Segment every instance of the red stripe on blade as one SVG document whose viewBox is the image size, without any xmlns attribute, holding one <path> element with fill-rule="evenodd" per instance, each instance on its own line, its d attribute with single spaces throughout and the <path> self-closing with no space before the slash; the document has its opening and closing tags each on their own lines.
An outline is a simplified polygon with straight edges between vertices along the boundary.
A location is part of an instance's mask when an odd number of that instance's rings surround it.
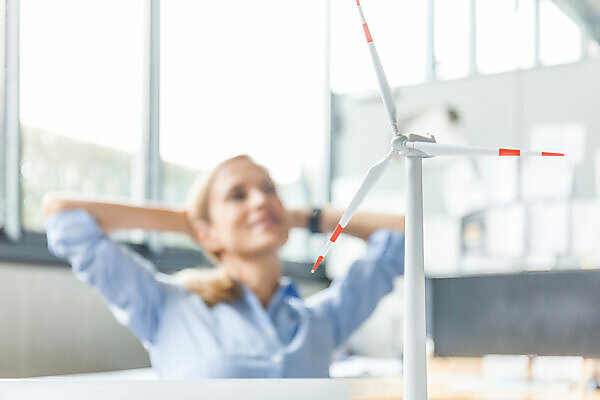
<svg viewBox="0 0 600 400">
<path fill-rule="evenodd" d="M 544 152 L 542 152 L 542 156 L 564 156 L 564 154 L 562 153 Z"/>
<path fill-rule="evenodd" d="M 500 148 L 499 151 L 499 156 L 520 156 L 520 150 L 516 149 L 508 149 Z"/>
<path fill-rule="evenodd" d="M 335 242 L 343 230 L 343 229 L 345 229 L 338 224 L 330 239 L 331 242 Z"/>
<path fill-rule="evenodd" d="M 319 256 L 316 262 L 311 271 L 311 273 L 314 273 L 317 269 L 323 260 L 324 258 L 323 256 Z"/>
<path fill-rule="evenodd" d="M 369 43 L 373 41 L 370 31 L 366 23 L 362 25 L 364 26 L 363 27 L 368 44 Z"/>
<path fill-rule="evenodd" d="M 360 4 L 359 0 L 355 1 L 357 2 L 357 6 L 360 6 Z"/>
</svg>

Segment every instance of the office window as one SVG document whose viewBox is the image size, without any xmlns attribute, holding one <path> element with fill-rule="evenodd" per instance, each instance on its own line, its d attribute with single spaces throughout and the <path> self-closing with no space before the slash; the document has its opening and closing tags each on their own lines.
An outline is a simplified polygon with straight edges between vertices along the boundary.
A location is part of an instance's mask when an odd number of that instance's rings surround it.
<svg viewBox="0 0 600 400">
<path fill-rule="evenodd" d="M 361 2 L 363 10 L 390 84 L 393 87 L 421 83 L 426 77 L 427 2 L 402 0 L 391 2 Z M 343 0 L 331 0 L 330 23 L 330 85 L 333 92 L 338 94 L 356 92 L 367 90 L 378 90 L 378 85 L 355 1 Z"/>
<path fill-rule="evenodd" d="M 320 0 L 293 3 L 277 0 L 200 2 L 188 0 L 171 0 L 161 4 L 161 154 L 164 170 L 163 198 L 169 204 L 182 205 L 197 174 L 206 173 L 225 158 L 246 153 L 270 170 L 286 205 L 306 204 L 326 187 L 323 182 L 327 157 L 325 146 L 326 131 L 325 32 L 326 5 Z"/>
<path fill-rule="evenodd" d="M 533 67 L 534 61 L 534 38 L 535 34 L 534 23 L 534 0 L 503 1 L 491 0 L 476 0 L 476 51 L 477 55 L 476 60 L 478 71 L 485 74 L 508 71 L 516 69 Z"/>
<path fill-rule="evenodd" d="M 563 12 L 551 0 L 540 0 L 540 60 L 542 64 L 549 65 L 554 65 L 575 62 L 580 59 L 582 46 L 581 42 L 582 38 L 581 32 L 576 23 L 572 20 Z"/>
<path fill-rule="evenodd" d="M 467 75 L 469 71 L 470 9 L 470 0 L 457 0 L 453 1 L 434 1 L 434 48 L 436 77 L 440 79 L 454 79 L 463 77 Z"/>
<path fill-rule="evenodd" d="M 139 150 L 142 126 L 143 44 L 143 0 L 52 0 L 21 0 L 21 59 L 20 63 L 21 119 L 23 144 L 22 165 L 24 204 L 23 211 L 25 229 L 42 229 L 40 199 L 47 190 L 63 190 L 94 195 L 130 197 L 134 194 L 132 188 L 135 157 Z"/>
</svg>

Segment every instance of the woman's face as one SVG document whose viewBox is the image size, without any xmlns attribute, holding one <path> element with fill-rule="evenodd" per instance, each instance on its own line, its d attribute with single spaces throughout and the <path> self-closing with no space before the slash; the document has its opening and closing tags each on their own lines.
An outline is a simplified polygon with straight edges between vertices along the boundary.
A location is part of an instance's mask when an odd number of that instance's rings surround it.
<svg viewBox="0 0 600 400">
<path fill-rule="evenodd" d="M 263 168 L 248 160 L 234 160 L 224 167 L 214 178 L 209 195 L 209 229 L 219 251 L 226 253 L 234 253 L 240 255 L 256 255 L 261 253 L 277 251 L 287 240 L 289 228 L 286 212 L 278 196 L 274 185 L 270 177 Z"/>
</svg>

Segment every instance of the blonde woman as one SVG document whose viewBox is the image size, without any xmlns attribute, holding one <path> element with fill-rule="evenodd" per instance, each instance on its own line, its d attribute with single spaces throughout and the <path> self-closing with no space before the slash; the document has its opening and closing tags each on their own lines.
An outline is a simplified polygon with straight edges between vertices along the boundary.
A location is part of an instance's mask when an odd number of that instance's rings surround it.
<svg viewBox="0 0 600 400">
<path fill-rule="evenodd" d="M 70 261 L 75 274 L 102 295 L 119 322 L 131 329 L 148 351 L 153 367 L 161 378 L 238 378 L 327 377 L 331 355 L 369 315 L 383 296 L 391 291 L 393 278 L 403 273 L 404 220 L 402 216 L 359 212 L 344 232 L 368 240 L 368 249 L 364 258 L 355 261 L 344 278 L 333 282 L 330 287 L 304 300 L 299 295 L 294 283 L 282 277 L 282 263 L 277 252 L 287 240 L 290 227 L 306 227 L 310 210 L 286 211 L 266 170 L 246 156 L 238 156 L 224 161 L 214 169 L 200 190 L 195 191 L 189 209 L 184 211 L 81 200 L 58 195 L 46 195 L 43 206 L 49 249 L 59 257 Z M 218 266 L 210 270 L 189 269 L 172 276 L 159 273 L 149 261 L 107 237 L 114 230 L 139 229 L 181 232 L 192 236 L 214 260 Z M 342 212 L 330 209 L 323 209 L 320 220 L 323 232 L 332 230 Z"/>
</svg>

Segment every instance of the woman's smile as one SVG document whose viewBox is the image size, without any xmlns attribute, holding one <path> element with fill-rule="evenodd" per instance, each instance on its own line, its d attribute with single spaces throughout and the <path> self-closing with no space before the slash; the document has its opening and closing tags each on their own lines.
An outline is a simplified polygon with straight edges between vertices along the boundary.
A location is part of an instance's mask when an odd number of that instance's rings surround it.
<svg viewBox="0 0 600 400">
<path fill-rule="evenodd" d="M 270 213 L 268 214 L 264 214 L 253 220 L 250 224 L 251 228 L 257 230 L 264 230 L 269 229 L 274 227 L 278 227 L 282 220 L 274 214 Z"/>
</svg>

